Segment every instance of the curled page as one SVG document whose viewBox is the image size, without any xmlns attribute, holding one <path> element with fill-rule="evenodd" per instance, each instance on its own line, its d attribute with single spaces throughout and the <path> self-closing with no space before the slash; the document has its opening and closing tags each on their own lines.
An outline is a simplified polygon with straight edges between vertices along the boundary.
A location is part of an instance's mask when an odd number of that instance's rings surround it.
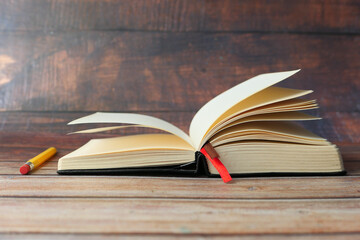
<svg viewBox="0 0 360 240">
<path fill-rule="evenodd" d="M 197 112 L 192 121 L 189 130 L 191 139 L 196 149 L 199 150 L 201 149 L 202 140 L 206 133 L 214 122 L 224 113 L 236 104 L 241 101 L 260 91 L 277 83 L 291 76 L 301 70 L 295 70 L 291 71 L 272 73 L 262 74 L 245 81 L 215 97 L 207 103 Z"/>
<path fill-rule="evenodd" d="M 112 113 L 99 112 L 80 118 L 68 123 L 70 125 L 77 124 L 100 123 L 113 123 L 130 124 L 134 124 L 162 130 L 173 134 L 181 138 L 193 146 L 193 144 L 190 138 L 187 134 L 177 127 L 170 123 L 155 117 L 140 114 L 130 113 Z"/>
<path fill-rule="evenodd" d="M 147 126 L 142 125 L 138 125 L 132 124 L 133 125 L 116 126 L 106 127 L 94 128 L 83 130 L 78 131 L 74 132 L 68 133 L 68 135 L 75 134 L 81 134 L 96 133 L 108 131 L 114 130 L 127 128 L 134 127 L 142 127 L 146 128 Z"/>
</svg>

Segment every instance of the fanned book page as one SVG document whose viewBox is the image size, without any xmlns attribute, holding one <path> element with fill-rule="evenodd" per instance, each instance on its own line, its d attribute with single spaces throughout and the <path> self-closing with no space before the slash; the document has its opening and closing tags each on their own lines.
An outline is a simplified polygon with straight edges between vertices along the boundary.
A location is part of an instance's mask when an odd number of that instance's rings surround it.
<svg viewBox="0 0 360 240">
<path fill-rule="evenodd" d="M 188 135 L 180 129 L 172 124 L 161 119 L 154 117 L 140 114 L 128 113 L 112 113 L 98 112 L 91 115 L 80 118 L 68 123 L 70 125 L 78 124 L 101 123 L 109 123 L 134 124 L 134 126 L 139 126 L 158 129 L 168 132 L 177 136 L 181 138 L 190 144 L 193 145 L 192 141 Z M 109 129 L 104 128 L 99 131 L 92 131 L 97 132 L 111 130 L 115 129 L 114 127 Z M 91 130 L 87 130 L 87 132 L 91 132 Z"/>
<path fill-rule="evenodd" d="M 134 124 L 134 126 L 146 127 L 159 129 L 173 134 L 183 139 L 191 144 L 196 150 L 200 150 L 202 146 L 210 136 L 205 140 L 205 136 L 210 127 L 217 123 L 219 119 L 223 120 L 230 115 L 243 112 L 249 109 L 258 107 L 302 96 L 311 93 L 311 90 L 301 90 L 273 87 L 268 87 L 283 80 L 299 71 L 299 70 L 293 71 L 263 74 L 243 82 L 214 98 L 205 105 L 197 112 L 192 121 L 189 130 L 190 136 L 172 124 L 160 119 L 150 116 L 140 114 L 126 113 L 111 113 L 99 112 L 70 122 L 69 125 L 76 124 L 99 123 L 109 123 Z M 93 133 L 131 126 L 114 127 L 91 129 L 75 133 Z M 209 126 L 210 119 L 214 119 Z M 200 139 L 199 134 L 202 134 Z"/>
<path fill-rule="evenodd" d="M 344 171 L 340 154 L 336 146 L 292 121 L 318 120 L 320 118 L 299 111 L 313 109 L 318 107 L 315 100 L 300 99 L 313 91 L 277 87 L 271 86 L 299 72 L 293 71 L 263 74 L 245 81 L 217 96 L 202 107 L 195 115 L 190 126 L 189 135 L 177 127 L 170 123 L 155 117 L 131 113 L 109 113 L 99 112 L 73 121 L 68 124 L 90 124 L 94 123 L 115 124 L 122 124 L 117 126 L 107 126 L 77 131 L 72 134 L 88 134 L 124 128 L 136 127 L 160 129 L 165 134 L 145 134 L 92 140 L 80 148 L 60 159 L 58 166 L 58 172 L 64 174 L 94 171 L 99 173 L 112 172 L 120 173 L 124 171 L 165 166 L 172 172 L 184 172 L 189 171 L 193 173 L 199 170 L 200 165 L 195 158 L 195 152 L 199 151 L 205 144 L 212 145 L 211 149 L 218 155 L 229 173 L 237 175 L 253 173 L 334 173 L 338 174 Z M 206 158 L 204 171 L 211 175 L 218 174 L 217 169 L 208 158 Z"/>
<path fill-rule="evenodd" d="M 297 101 L 297 109 L 293 109 L 294 99 L 308 94 L 312 92 L 311 90 L 301 90 L 285 88 L 273 87 L 269 87 L 239 102 L 226 111 L 220 116 L 217 119 L 209 128 L 206 133 L 202 138 L 200 145 L 202 146 L 205 142 L 209 140 L 212 135 L 222 127 L 230 123 L 235 121 L 249 116 L 267 113 L 282 112 L 298 110 L 304 110 L 310 109 L 306 100 L 303 105 L 299 105 L 302 103 Z M 314 103 L 311 107 L 312 108 L 318 107 Z M 288 110 L 284 109 L 286 107 L 290 108 Z M 302 109 L 298 108 L 302 106 Z M 293 119 L 296 120 L 301 120 L 299 119 Z"/>
<path fill-rule="evenodd" d="M 200 150 L 202 141 L 203 138 L 210 127 L 220 116 L 232 107 L 238 103 L 244 100 L 252 95 L 277 83 L 295 74 L 301 70 L 296 70 L 292 71 L 274 73 L 262 74 L 252 78 L 246 81 L 241 83 L 217 96 L 204 105 L 196 114 L 193 119 L 190 125 L 190 131 L 189 129 L 190 136 L 197 150 Z"/>
</svg>

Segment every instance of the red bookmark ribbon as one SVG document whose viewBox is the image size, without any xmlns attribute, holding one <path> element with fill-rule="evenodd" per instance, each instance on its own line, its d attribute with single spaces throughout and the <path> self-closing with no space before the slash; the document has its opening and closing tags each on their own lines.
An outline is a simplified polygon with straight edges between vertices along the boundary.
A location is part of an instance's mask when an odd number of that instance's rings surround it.
<svg viewBox="0 0 360 240">
<path fill-rule="evenodd" d="M 232 178 L 226 168 L 220 160 L 219 157 L 216 152 L 208 142 L 200 151 L 201 153 L 205 155 L 205 156 L 212 164 L 217 170 L 219 173 L 224 183 L 226 183 L 232 180 Z M 208 151 L 209 152 L 209 147 L 213 150 L 209 155 Z M 213 152 L 214 153 L 217 154 L 214 156 Z M 211 154 L 213 155 L 213 157 L 210 156 L 210 155 Z M 205 150 L 206 147 L 208 150 L 207 152 L 206 148 Z M 208 146 L 206 146 L 207 144 Z"/>
</svg>

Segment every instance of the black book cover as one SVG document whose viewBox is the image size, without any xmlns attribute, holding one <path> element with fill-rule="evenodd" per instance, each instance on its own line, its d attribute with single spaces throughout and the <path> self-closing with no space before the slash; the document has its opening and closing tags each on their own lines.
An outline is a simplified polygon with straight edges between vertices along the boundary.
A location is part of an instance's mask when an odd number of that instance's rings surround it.
<svg viewBox="0 0 360 240">
<path fill-rule="evenodd" d="M 195 161 L 186 164 L 171 166 L 153 167 L 131 168 L 123 168 L 101 169 L 86 169 L 64 170 L 58 170 L 57 173 L 63 175 L 112 175 L 145 176 L 175 176 L 180 177 L 184 176 L 193 177 L 220 177 L 219 174 L 211 174 L 209 171 L 206 159 L 204 155 L 200 152 L 198 150 L 195 154 Z M 247 173 L 231 174 L 232 177 L 264 177 L 279 176 L 277 177 L 286 176 L 328 176 L 345 175 L 347 171 L 340 171 L 336 172 L 306 172 L 302 173 L 296 172 L 279 172 L 257 173 Z"/>
<path fill-rule="evenodd" d="M 100 169 L 85 169 L 63 170 L 58 170 L 57 173 L 63 175 L 125 175 L 148 176 L 197 176 L 205 174 L 204 164 L 206 164 L 204 157 L 200 152 L 195 152 L 195 161 L 185 164 L 169 166 L 152 167 L 130 168 L 122 168 Z"/>
</svg>

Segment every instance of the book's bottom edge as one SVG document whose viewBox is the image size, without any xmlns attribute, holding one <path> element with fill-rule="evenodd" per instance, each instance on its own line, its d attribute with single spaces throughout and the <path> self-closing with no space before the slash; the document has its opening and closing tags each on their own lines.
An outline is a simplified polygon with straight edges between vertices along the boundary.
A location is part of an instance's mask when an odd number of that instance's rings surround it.
<svg viewBox="0 0 360 240">
<path fill-rule="evenodd" d="M 57 173 L 61 175 L 102 175 L 107 176 L 111 175 L 118 176 L 148 176 L 177 177 L 204 177 L 217 178 L 221 177 L 217 174 L 203 173 L 199 173 L 192 170 L 185 170 L 163 169 L 91 169 L 87 170 L 58 170 Z M 244 173 L 230 174 L 234 178 L 259 177 L 290 177 L 313 176 L 339 176 L 346 175 L 346 171 L 339 171 L 335 172 L 278 172 L 256 173 Z"/>
<path fill-rule="evenodd" d="M 255 173 L 244 173 L 230 174 L 233 178 L 240 177 L 244 178 L 249 177 L 292 177 L 311 176 L 342 176 L 347 174 L 347 172 L 345 171 L 337 171 L 335 172 L 275 172 Z M 216 174 L 209 174 L 208 177 L 220 177 L 220 175 Z"/>
<path fill-rule="evenodd" d="M 196 176 L 197 174 L 195 171 L 191 170 L 185 170 L 165 169 L 85 169 L 81 170 L 59 170 L 56 172 L 60 175 L 107 175 L 128 176 Z"/>
</svg>

